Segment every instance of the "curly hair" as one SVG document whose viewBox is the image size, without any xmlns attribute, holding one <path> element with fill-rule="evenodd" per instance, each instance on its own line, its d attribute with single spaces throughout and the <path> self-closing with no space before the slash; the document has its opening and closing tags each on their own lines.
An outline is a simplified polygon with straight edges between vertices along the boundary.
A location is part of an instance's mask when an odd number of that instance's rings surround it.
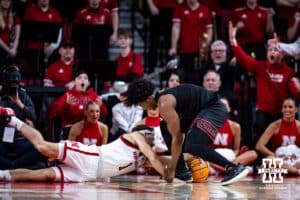
<svg viewBox="0 0 300 200">
<path fill-rule="evenodd" d="M 154 87 L 152 83 L 151 82 L 144 79 L 140 79 L 133 81 L 129 86 L 127 91 L 125 95 L 126 97 L 125 103 L 127 106 L 136 105 L 140 102 L 145 101 L 148 97 L 152 95 L 154 91 Z"/>
</svg>

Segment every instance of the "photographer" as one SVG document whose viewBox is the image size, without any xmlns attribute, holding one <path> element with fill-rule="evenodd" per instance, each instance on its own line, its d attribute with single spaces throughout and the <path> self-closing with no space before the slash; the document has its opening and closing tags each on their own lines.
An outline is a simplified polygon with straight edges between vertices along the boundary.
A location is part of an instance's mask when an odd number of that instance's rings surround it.
<svg viewBox="0 0 300 200">
<path fill-rule="evenodd" d="M 0 128 L 0 169 L 4 169 L 25 168 L 36 168 L 43 167 L 43 162 L 38 162 L 44 160 L 44 158 L 34 147 L 31 143 L 20 134 L 17 130 L 1 125 Z M 7 67 L 4 67 L 1 73 L 2 88 L 1 91 L 1 98 L 0 105 L 6 107 L 12 108 L 16 114 L 17 117 L 27 122 L 29 125 L 33 126 L 33 123 L 36 119 L 35 107 L 30 97 L 23 88 L 20 88 L 20 84 L 21 76 L 19 71 L 16 66 L 11 66 Z"/>
</svg>

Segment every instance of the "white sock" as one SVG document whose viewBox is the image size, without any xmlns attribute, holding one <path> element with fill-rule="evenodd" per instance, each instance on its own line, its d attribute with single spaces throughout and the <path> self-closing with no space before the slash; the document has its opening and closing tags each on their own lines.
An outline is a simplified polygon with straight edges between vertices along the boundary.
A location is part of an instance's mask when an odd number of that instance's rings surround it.
<svg viewBox="0 0 300 200">
<path fill-rule="evenodd" d="M 11 181 L 11 176 L 9 170 L 0 170 L 0 182 L 1 180 L 4 181 Z"/>
<path fill-rule="evenodd" d="M 18 117 L 12 116 L 10 121 L 9 124 L 9 125 L 14 127 L 18 130 L 20 130 L 24 123 L 24 122 L 17 118 Z"/>
</svg>

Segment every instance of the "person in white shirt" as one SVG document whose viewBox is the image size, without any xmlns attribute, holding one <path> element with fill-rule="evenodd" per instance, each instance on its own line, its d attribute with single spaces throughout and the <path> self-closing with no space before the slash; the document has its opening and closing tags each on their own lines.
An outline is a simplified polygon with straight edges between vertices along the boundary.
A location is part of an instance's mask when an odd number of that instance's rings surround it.
<svg viewBox="0 0 300 200">
<path fill-rule="evenodd" d="M 118 137 L 124 133 L 129 132 L 130 132 L 137 122 L 141 120 L 143 116 L 144 111 L 142 107 L 135 105 L 130 106 L 126 106 L 123 101 L 124 101 L 125 96 L 123 95 L 125 93 L 122 93 L 121 95 L 120 93 L 120 98 L 121 102 L 113 106 L 112 111 L 112 124 L 111 133 L 113 137 L 113 139 L 117 139 Z"/>
</svg>

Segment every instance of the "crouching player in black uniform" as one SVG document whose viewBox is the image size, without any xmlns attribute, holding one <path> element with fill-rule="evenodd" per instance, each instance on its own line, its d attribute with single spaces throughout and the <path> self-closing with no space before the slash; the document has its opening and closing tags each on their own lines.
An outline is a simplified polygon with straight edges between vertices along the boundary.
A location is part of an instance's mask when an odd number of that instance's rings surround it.
<svg viewBox="0 0 300 200">
<path fill-rule="evenodd" d="M 171 153 L 171 159 L 168 172 L 165 174 L 165 178 L 168 182 L 172 182 L 175 176 L 180 179 L 186 180 L 188 176 L 179 177 L 176 173 L 187 170 L 185 164 L 182 153 L 187 153 L 224 167 L 228 172 L 228 176 L 221 181 L 221 185 L 229 185 L 243 178 L 248 174 L 248 170 L 241 165 L 237 165 L 229 161 L 211 148 L 209 144 L 213 142 L 218 130 L 223 124 L 227 116 L 227 112 L 225 106 L 220 102 L 217 94 L 209 92 L 203 88 L 190 84 L 182 84 L 173 88 L 167 89 L 153 97 L 154 88 L 151 82 L 144 80 L 136 80 L 128 87 L 126 105 L 139 105 L 146 109 L 156 104 L 158 105 L 161 117 L 163 118 L 162 127 L 162 133 L 165 140 Z"/>
</svg>

